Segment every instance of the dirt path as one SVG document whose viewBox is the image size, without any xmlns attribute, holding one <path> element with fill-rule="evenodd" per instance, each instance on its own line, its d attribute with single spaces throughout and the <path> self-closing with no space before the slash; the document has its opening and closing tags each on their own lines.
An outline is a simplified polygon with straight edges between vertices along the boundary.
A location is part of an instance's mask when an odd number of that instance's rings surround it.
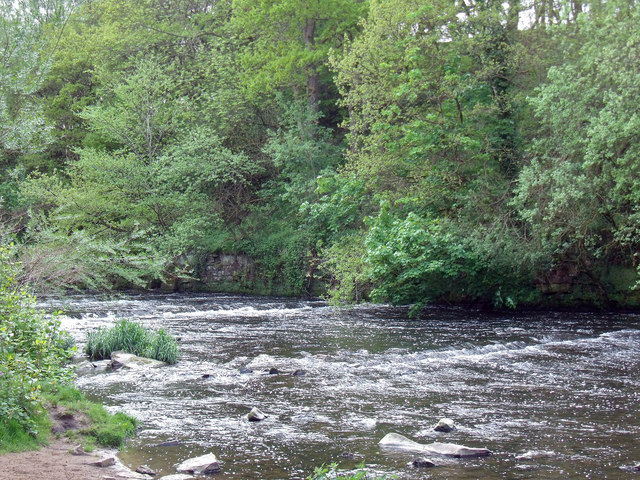
<svg viewBox="0 0 640 480">
<path fill-rule="evenodd" d="M 118 462 L 114 466 L 106 467 L 97 467 L 88 464 L 109 457 L 114 457 L 113 452 L 99 451 L 88 454 L 76 455 L 70 453 L 76 445 L 64 439 L 56 439 L 51 441 L 50 445 L 38 451 L 15 453 L 0 455 L 0 480 L 121 480 L 150 478 L 131 472 Z"/>
</svg>

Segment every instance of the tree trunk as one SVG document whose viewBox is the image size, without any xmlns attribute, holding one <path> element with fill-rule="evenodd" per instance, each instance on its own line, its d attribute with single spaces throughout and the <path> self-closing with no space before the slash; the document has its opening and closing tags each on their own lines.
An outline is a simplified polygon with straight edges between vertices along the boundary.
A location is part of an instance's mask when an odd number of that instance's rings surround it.
<svg viewBox="0 0 640 480">
<path fill-rule="evenodd" d="M 306 86 L 307 88 L 307 98 L 312 109 L 317 112 L 319 108 L 318 76 L 316 67 L 313 65 L 309 65 L 307 72 Z M 315 35 L 316 23 L 315 19 L 308 19 L 304 27 L 303 32 L 305 47 L 310 50 L 313 49 L 315 42 Z"/>
</svg>

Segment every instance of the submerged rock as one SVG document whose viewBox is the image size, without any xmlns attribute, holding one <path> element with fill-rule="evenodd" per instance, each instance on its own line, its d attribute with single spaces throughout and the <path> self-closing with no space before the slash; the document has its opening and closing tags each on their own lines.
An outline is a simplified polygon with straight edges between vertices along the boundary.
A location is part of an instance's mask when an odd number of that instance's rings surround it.
<svg viewBox="0 0 640 480">
<path fill-rule="evenodd" d="M 422 457 L 418 457 L 411 461 L 410 465 L 416 468 L 429 468 L 437 466 L 435 462 L 428 458 Z"/>
<path fill-rule="evenodd" d="M 442 443 L 436 442 L 429 444 L 421 444 L 396 433 L 389 433 L 379 443 L 380 446 L 389 448 L 412 451 L 428 453 L 459 458 L 464 457 L 478 457 L 490 455 L 492 452 L 485 448 L 475 448 L 449 443 Z"/>
<path fill-rule="evenodd" d="M 453 420 L 448 418 L 442 418 L 434 428 L 435 431 L 448 433 L 456 429 L 456 428 L 455 424 Z"/>
<path fill-rule="evenodd" d="M 135 470 L 135 472 L 146 475 L 155 476 L 158 474 L 154 471 L 149 467 L 145 465 L 142 465 Z"/>
<path fill-rule="evenodd" d="M 281 372 L 276 368 L 270 368 L 269 372 L 269 375 L 277 375 Z"/>
<path fill-rule="evenodd" d="M 247 417 L 250 422 L 257 422 L 265 420 L 268 416 L 258 409 L 258 408 L 254 407 L 249 413 Z"/>
<path fill-rule="evenodd" d="M 249 368 L 245 367 L 241 367 L 239 370 L 239 373 L 242 374 L 249 374 L 253 373 L 253 370 Z"/>
<path fill-rule="evenodd" d="M 548 457 L 552 457 L 556 455 L 554 451 L 534 450 L 530 450 L 516 456 L 515 458 L 519 460 L 527 460 L 538 459 Z"/>
<path fill-rule="evenodd" d="M 296 370 L 292 373 L 292 376 L 304 376 L 308 373 L 304 370 L 300 369 Z"/>
<path fill-rule="evenodd" d="M 211 473 L 216 473 L 220 471 L 220 465 L 215 455 L 211 453 L 204 455 L 187 460 L 178 465 L 177 470 L 180 473 L 186 473 L 200 475 Z"/>
<path fill-rule="evenodd" d="M 111 353 L 111 365 L 113 369 L 126 368 L 136 369 L 143 368 L 154 368 L 166 365 L 166 363 L 157 360 L 141 357 L 121 351 L 117 351 Z"/>
<path fill-rule="evenodd" d="M 76 373 L 80 375 L 92 372 L 96 369 L 96 367 L 93 363 L 88 360 L 84 360 L 74 364 Z"/>
<path fill-rule="evenodd" d="M 163 447 L 178 446 L 182 445 L 183 442 L 178 440 L 171 440 L 156 444 L 151 446 L 156 447 Z"/>
</svg>

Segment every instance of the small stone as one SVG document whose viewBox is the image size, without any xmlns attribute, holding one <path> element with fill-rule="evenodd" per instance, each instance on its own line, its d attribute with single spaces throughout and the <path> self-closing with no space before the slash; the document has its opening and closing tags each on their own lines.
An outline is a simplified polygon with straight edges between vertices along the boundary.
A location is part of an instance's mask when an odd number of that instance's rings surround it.
<svg viewBox="0 0 640 480">
<path fill-rule="evenodd" d="M 69 451 L 73 455 L 86 455 L 86 453 L 83 446 L 82 445 L 78 445 Z"/>
<path fill-rule="evenodd" d="M 436 465 L 431 459 L 423 457 L 419 457 L 412 460 L 411 465 L 416 468 L 428 468 L 435 467 Z"/>
<path fill-rule="evenodd" d="M 116 464 L 116 461 L 114 457 L 108 457 L 94 462 L 90 462 L 89 465 L 93 466 L 102 467 L 107 467 L 112 466 Z"/>
<path fill-rule="evenodd" d="M 250 422 L 258 422 L 266 419 L 268 415 L 266 415 L 257 408 L 254 407 L 249 413 L 247 417 Z"/>
<path fill-rule="evenodd" d="M 138 473 L 152 476 L 156 476 L 158 472 L 153 471 L 149 466 L 143 465 L 134 470 Z"/>
<path fill-rule="evenodd" d="M 277 375 L 281 372 L 276 368 L 271 368 L 269 371 L 269 375 Z"/>
<path fill-rule="evenodd" d="M 434 428 L 435 431 L 448 433 L 456 429 L 456 428 L 455 424 L 453 420 L 448 418 L 442 418 Z"/>
</svg>

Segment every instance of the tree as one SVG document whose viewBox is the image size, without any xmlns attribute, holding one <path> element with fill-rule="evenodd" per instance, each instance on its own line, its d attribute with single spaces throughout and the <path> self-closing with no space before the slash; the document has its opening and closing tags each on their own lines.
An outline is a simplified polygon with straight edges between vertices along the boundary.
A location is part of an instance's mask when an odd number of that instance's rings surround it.
<svg viewBox="0 0 640 480">
<path fill-rule="evenodd" d="M 313 110 L 318 110 L 323 87 L 320 82 L 321 75 L 326 74 L 327 61 L 329 49 L 340 46 L 345 37 L 353 34 L 367 4 L 362 0 L 233 0 L 233 14 L 232 21 L 242 46 L 242 62 L 247 71 L 245 78 L 246 85 L 253 95 L 263 92 L 271 92 L 282 87 L 291 88 L 299 99 L 304 94 Z"/>
<path fill-rule="evenodd" d="M 223 146 L 220 138 L 207 125 L 198 123 L 192 102 L 183 95 L 173 70 L 160 64 L 153 58 L 140 58 L 135 70 L 119 77 L 108 71 L 109 79 L 99 91 L 103 103 L 86 107 L 80 115 L 94 135 L 93 144 L 78 150 L 79 158 L 68 165 L 63 176 L 51 175 L 36 176 L 25 187 L 25 192 L 51 212 L 49 216 L 63 235 L 72 235 L 79 231 L 96 241 L 124 242 L 123 251 L 139 263 L 140 273 L 152 274 L 156 261 L 144 262 L 144 256 L 151 250 L 168 265 L 181 255 L 194 252 L 207 243 L 207 236 L 223 226 L 226 210 L 242 200 L 242 195 L 229 195 L 248 187 L 251 177 L 260 171 L 260 167 L 241 154 L 234 154 Z"/>
<path fill-rule="evenodd" d="M 640 190 L 636 180 L 640 172 L 637 160 L 639 153 L 638 116 L 634 106 L 640 101 L 640 44 L 635 26 L 640 18 L 640 8 L 636 2 L 608 2 L 604 10 L 580 14 L 576 25 L 558 26 L 558 36 L 570 32 L 578 38 L 569 44 L 575 50 L 567 49 L 567 63 L 550 68 L 547 80 L 530 100 L 541 126 L 529 151 L 530 161 L 519 175 L 514 202 L 536 241 L 552 254 L 556 264 L 566 262 L 573 264 L 580 273 L 587 275 L 605 297 L 614 291 L 608 271 L 614 266 L 637 267 Z"/>
<path fill-rule="evenodd" d="M 518 71 L 520 47 L 516 32 L 520 2 L 459 2 L 400 0 L 391 2 L 373 1 L 361 35 L 348 45 L 343 56 L 334 56 L 333 64 L 348 117 L 349 160 L 343 175 L 365 183 L 367 191 L 381 200 L 368 213 L 377 220 L 367 222 L 359 250 L 366 260 L 374 297 L 395 302 L 419 302 L 423 299 L 448 298 L 489 301 L 502 305 L 529 297 L 532 283 L 531 264 L 516 240 L 520 233 L 507 204 L 510 181 L 519 168 L 520 151 L 516 136 L 517 111 L 514 106 L 513 78 Z M 334 272 L 345 272 L 339 263 L 329 258 Z M 498 274 L 508 268 L 514 275 Z M 513 288 L 516 277 L 519 287 Z"/>
</svg>

